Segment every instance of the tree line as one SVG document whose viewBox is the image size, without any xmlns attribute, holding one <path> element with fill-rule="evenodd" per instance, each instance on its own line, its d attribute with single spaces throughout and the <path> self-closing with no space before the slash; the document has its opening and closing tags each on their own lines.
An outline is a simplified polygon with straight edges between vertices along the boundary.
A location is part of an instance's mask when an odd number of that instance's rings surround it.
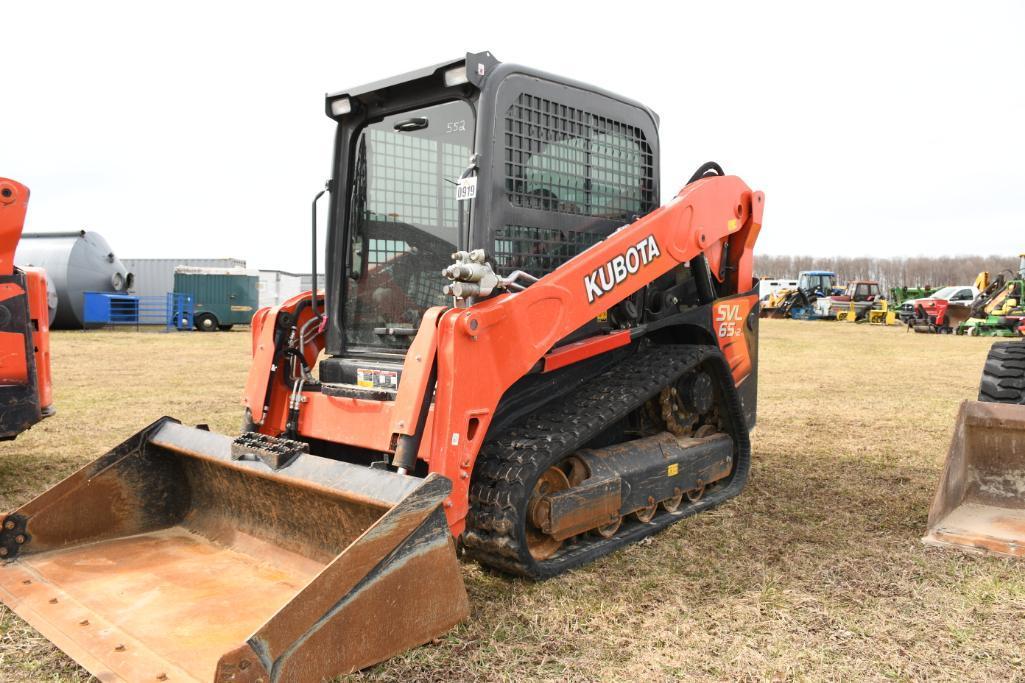
<svg viewBox="0 0 1025 683">
<path fill-rule="evenodd" d="M 800 271 L 823 270 L 836 272 L 840 284 L 859 279 L 879 281 L 884 291 L 892 287 L 941 287 L 951 285 L 971 285 L 981 271 L 987 271 L 993 276 L 1006 270 L 1017 274 L 1020 260 L 1015 256 L 975 256 L 907 257 L 882 258 L 874 257 L 816 257 L 801 255 L 755 255 L 755 270 L 759 277 L 772 279 L 783 278 L 796 279 Z"/>
</svg>

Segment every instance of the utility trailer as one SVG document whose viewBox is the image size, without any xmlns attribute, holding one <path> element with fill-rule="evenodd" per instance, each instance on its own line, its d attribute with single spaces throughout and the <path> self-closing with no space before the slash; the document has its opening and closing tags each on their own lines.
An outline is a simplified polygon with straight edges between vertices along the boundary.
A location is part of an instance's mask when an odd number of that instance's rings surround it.
<svg viewBox="0 0 1025 683">
<path fill-rule="evenodd" d="M 231 330 L 235 324 L 249 324 L 258 307 L 259 275 L 242 268 L 212 268 L 189 266 L 177 266 L 174 273 L 174 292 L 191 298 L 194 310 L 194 324 L 197 330 L 206 332 Z"/>
</svg>

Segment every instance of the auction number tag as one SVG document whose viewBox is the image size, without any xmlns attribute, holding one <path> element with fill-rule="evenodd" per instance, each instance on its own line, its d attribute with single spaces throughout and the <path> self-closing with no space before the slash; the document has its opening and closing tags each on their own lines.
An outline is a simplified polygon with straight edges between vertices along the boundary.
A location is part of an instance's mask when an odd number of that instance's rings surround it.
<svg viewBox="0 0 1025 683">
<path fill-rule="evenodd" d="M 729 337 L 733 337 L 742 334 L 742 325 L 743 321 L 740 310 L 741 308 L 740 304 L 721 304 L 715 307 L 715 314 L 714 321 L 718 337 L 722 338 Z"/>
<path fill-rule="evenodd" d="M 477 176 L 471 176 L 469 177 L 460 179 L 456 188 L 456 201 L 462 201 L 476 198 L 477 186 Z"/>
</svg>

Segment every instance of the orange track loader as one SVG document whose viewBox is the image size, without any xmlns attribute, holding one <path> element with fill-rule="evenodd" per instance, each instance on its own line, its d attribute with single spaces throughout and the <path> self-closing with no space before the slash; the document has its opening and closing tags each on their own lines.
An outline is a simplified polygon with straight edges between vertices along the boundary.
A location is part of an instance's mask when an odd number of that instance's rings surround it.
<svg viewBox="0 0 1025 683">
<path fill-rule="evenodd" d="M 23 230 L 30 189 L 12 180 L 0 177 L 0 440 L 10 440 L 44 418 L 53 414 L 50 363 L 46 273 L 40 268 L 17 268 L 14 263 L 14 255 Z"/>
<path fill-rule="evenodd" d="M 455 550 L 505 573 L 543 579 L 589 561 L 734 497 L 745 485 L 750 464 L 749 430 L 755 421 L 758 314 L 751 258 L 762 220 L 763 196 L 710 162 L 674 197 L 660 208 L 658 119 L 646 107 L 603 90 L 478 54 L 326 97 L 327 114 L 337 123 L 333 177 L 313 203 L 314 283 L 316 278 L 317 199 L 329 191 L 326 287 L 255 314 L 243 433 L 234 439 L 163 419 L 5 518 L 0 543 L 10 558 L 0 569 L 0 598 L 102 680 L 314 681 L 369 665 L 442 633 L 469 614 Z"/>
</svg>

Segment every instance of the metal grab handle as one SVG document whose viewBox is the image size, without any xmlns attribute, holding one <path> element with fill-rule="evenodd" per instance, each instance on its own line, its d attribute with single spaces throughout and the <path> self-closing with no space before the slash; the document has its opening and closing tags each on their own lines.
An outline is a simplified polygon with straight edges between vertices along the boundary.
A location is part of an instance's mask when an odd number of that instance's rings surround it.
<svg viewBox="0 0 1025 683">
<path fill-rule="evenodd" d="M 314 318 L 320 317 L 317 311 L 318 275 L 317 274 L 317 204 L 321 197 L 333 188 L 333 180 L 327 180 L 323 189 L 316 194 L 312 202 L 312 253 L 311 276 L 312 280 L 311 303 L 311 309 Z"/>
</svg>

